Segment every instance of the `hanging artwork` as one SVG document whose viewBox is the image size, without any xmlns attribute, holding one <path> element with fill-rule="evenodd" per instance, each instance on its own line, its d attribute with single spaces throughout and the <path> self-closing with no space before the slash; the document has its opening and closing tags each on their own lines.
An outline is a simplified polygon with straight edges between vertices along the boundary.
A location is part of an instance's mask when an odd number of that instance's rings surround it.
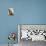
<svg viewBox="0 0 46 46">
<path fill-rule="evenodd" d="M 9 8 L 8 10 L 8 14 L 9 16 L 13 16 L 14 14 L 14 9 L 13 8 Z"/>
</svg>

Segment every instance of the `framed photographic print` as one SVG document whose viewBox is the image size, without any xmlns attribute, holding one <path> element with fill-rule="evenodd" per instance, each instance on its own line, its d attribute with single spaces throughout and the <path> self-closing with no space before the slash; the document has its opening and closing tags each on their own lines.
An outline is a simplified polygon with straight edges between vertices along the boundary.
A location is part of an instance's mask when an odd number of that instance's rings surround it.
<svg viewBox="0 0 46 46">
<path fill-rule="evenodd" d="M 8 14 L 9 16 L 13 16 L 14 14 L 14 9 L 13 8 L 9 8 L 8 10 Z"/>
</svg>

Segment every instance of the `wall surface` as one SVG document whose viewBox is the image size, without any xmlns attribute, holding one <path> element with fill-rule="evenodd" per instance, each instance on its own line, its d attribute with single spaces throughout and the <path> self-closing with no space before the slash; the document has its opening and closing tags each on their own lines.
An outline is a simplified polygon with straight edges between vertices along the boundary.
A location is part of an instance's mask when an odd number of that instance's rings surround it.
<svg viewBox="0 0 46 46">
<path fill-rule="evenodd" d="M 8 43 L 8 39 L 7 39 L 9 32 L 17 32 L 15 33 L 19 32 L 17 30 L 17 24 L 46 24 L 46 0 L 0 0 L 0 44 L 7 44 Z M 8 16 L 8 12 L 7 14 L 8 10 L 8 7 L 9 9 L 11 7 L 15 9 L 15 15 L 13 16 Z M 16 42 L 17 44 L 17 40 L 16 38 Z"/>
</svg>

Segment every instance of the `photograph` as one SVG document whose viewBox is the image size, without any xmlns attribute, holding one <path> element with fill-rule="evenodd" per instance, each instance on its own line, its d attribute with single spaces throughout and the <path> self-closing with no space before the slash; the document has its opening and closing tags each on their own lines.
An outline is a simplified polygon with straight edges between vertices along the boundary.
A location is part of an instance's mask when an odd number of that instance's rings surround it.
<svg viewBox="0 0 46 46">
<path fill-rule="evenodd" d="M 8 11 L 8 16 L 14 16 L 14 9 L 13 8 L 9 8 Z"/>
</svg>

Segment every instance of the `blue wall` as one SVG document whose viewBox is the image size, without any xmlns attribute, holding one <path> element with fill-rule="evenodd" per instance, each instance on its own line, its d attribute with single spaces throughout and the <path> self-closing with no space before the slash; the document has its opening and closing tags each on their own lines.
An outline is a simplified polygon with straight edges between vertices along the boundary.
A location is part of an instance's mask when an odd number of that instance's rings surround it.
<svg viewBox="0 0 46 46">
<path fill-rule="evenodd" d="M 11 32 L 16 32 L 17 34 L 17 24 L 46 24 L 46 0 L 0 0 L 0 44 L 3 43 L 8 43 L 8 41 L 7 37 L 10 31 Z M 7 14 L 8 10 L 8 7 L 9 9 L 11 7 L 15 9 L 15 15 L 13 16 L 8 16 L 8 12 Z M 17 43 L 17 40 L 16 41 Z"/>
</svg>

